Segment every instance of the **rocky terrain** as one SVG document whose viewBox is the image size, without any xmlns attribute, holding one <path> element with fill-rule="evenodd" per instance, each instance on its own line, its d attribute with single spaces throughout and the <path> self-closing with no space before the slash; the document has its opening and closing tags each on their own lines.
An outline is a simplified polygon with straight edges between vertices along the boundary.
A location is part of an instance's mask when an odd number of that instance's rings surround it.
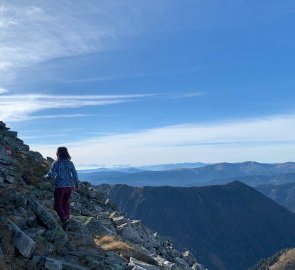
<svg viewBox="0 0 295 270">
<path fill-rule="evenodd" d="M 9 130 L 4 123 L 0 121 L 0 264 L 0 270 L 28 269 L 73 270 L 102 269 L 116 269 L 150 270 L 165 269 L 169 270 L 192 269 L 205 269 L 196 260 L 190 251 L 181 252 L 176 250 L 170 241 L 144 226 L 140 220 L 130 220 L 120 213 L 112 202 L 105 198 L 103 193 L 97 190 L 85 181 L 73 195 L 72 202 L 72 214 L 69 231 L 63 231 L 53 207 L 53 182 L 41 180 L 53 162 L 51 158 L 44 159 L 41 154 L 32 151 L 17 137 L 17 133 Z"/>
<path fill-rule="evenodd" d="M 249 270 L 294 270 L 295 268 L 295 250 L 294 248 L 292 249 L 286 249 L 282 250 L 274 255 L 262 260 L 253 267 L 249 268 Z"/>
</svg>

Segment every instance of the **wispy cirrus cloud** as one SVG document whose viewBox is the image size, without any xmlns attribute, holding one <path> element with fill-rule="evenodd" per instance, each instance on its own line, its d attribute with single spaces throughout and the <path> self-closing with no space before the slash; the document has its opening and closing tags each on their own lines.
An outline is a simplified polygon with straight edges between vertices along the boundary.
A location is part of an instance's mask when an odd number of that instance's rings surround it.
<svg viewBox="0 0 295 270">
<path fill-rule="evenodd" d="M 146 130 L 138 132 L 96 137 L 91 139 L 71 142 L 65 142 L 69 148 L 75 161 L 79 164 L 91 164 L 96 163 L 109 165 L 126 164 L 136 165 L 165 163 L 170 162 L 194 162 L 198 161 L 207 162 L 219 162 L 223 161 L 234 162 L 249 160 L 254 160 L 266 162 L 279 162 L 288 161 L 287 159 L 293 160 L 293 149 L 295 152 L 295 115 L 279 115 L 269 117 L 227 122 L 207 124 L 208 125 L 190 124 L 164 127 Z M 55 152 L 56 145 L 34 145 L 35 149 L 48 156 Z"/>
<path fill-rule="evenodd" d="M 82 1 L 61 0 L 57 2 L 53 1 L 15 1 L 3 0 L 0 4 L 0 78 L 2 82 L 14 79 L 14 73 L 17 69 L 60 57 L 75 56 L 87 53 L 98 52 L 112 49 L 124 46 L 121 39 L 127 36 L 144 30 L 149 23 L 143 18 L 149 18 L 151 14 L 155 12 L 160 3 L 151 5 L 145 1 L 137 1 L 136 4 L 131 0 L 119 1 L 96 0 Z"/>
<path fill-rule="evenodd" d="M 12 118 L 9 119 L 9 122 L 27 121 L 39 120 L 44 119 L 56 119 L 69 118 L 73 118 L 88 117 L 92 115 L 86 114 L 57 114 L 55 115 L 38 115 L 36 116 L 24 115 Z"/>
<path fill-rule="evenodd" d="M 138 99 L 150 96 L 149 94 L 117 95 L 51 95 L 29 94 L 22 95 L 0 95 L 0 119 L 10 122 L 47 118 L 62 117 L 67 117 L 86 116 L 82 114 L 68 115 L 62 114 L 64 115 L 31 115 L 37 112 L 48 109 L 57 109 L 78 108 L 90 106 L 101 106 L 134 101 Z"/>
<path fill-rule="evenodd" d="M 95 16 L 95 12 L 90 10 L 90 6 L 84 4 L 85 12 L 89 12 L 89 17 L 83 17 L 84 12 L 81 12 L 81 4 L 68 1 L 61 1 L 58 3 L 28 1 L 16 3 L 9 1 L 2 1 L 0 12 L 0 36 L 1 40 L 0 51 L 0 71 L 6 71 L 12 69 L 29 65 L 57 57 L 73 55 L 106 49 L 110 44 L 106 41 L 115 37 L 115 30 L 112 26 L 107 24 L 96 28 L 90 17 Z"/>
<path fill-rule="evenodd" d="M 182 93 L 177 93 L 169 94 L 168 97 L 172 99 L 177 99 L 190 98 L 199 97 L 205 95 L 205 93 L 203 92 L 184 92 Z"/>
</svg>

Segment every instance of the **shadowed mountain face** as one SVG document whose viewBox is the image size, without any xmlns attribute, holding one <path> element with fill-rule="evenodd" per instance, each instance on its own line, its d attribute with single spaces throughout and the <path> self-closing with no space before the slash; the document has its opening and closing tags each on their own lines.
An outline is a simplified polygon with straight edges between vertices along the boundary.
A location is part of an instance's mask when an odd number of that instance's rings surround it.
<svg viewBox="0 0 295 270">
<path fill-rule="evenodd" d="M 263 184 L 278 184 L 291 182 L 295 173 L 295 163 L 290 162 L 278 164 L 266 164 L 254 162 L 245 162 L 243 163 L 222 163 L 204 166 L 196 168 L 182 168 L 170 170 L 158 171 L 143 171 L 138 169 L 119 171 L 114 171 L 110 170 L 104 171 L 94 171 L 87 173 L 81 171 L 79 174 L 80 179 L 89 181 L 94 184 L 100 184 L 104 183 L 109 184 L 127 184 L 133 186 L 161 186 L 165 185 L 174 186 L 202 186 L 212 184 L 222 184 L 237 180 L 241 181 L 252 186 Z"/>
<path fill-rule="evenodd" d="M 200 261 L 207 265 L 209 269 L 234 270 L 245 269 L 256 263 L 259 259 L 267 257 L 284 248 L 295 246 L 295 215 L 255 190 L 239 182 L 234 182 L 229 184 L 221 186 L 197 187 L 148 187 L 138 188 L 125 185 L 102 185 L 98 187 L 105 192 L 119 207 L 123 211 L 132 218 L 140 219 L 149 227 L 171 238 L 181 248 L 190 248 Z"/>
<path fill-rule="evenodd" d="M 256 187 L 255 188 L 262 193 L 288 209 L 293 212 L 295 212 L 295 183 L 293 182 L 294 183 L 289 183 L 282 185 L 260 185 Z M 295 176 L 294 175 L 293 180 L 294 181 L 295 180 Z"/>
</svg>

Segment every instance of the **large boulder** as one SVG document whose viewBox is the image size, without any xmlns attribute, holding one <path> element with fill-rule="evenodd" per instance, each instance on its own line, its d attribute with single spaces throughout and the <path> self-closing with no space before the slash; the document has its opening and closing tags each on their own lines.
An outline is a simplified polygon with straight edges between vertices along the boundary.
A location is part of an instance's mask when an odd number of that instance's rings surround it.
<svg viewBox="0 0 295 270">
<path fill-rule="evenodd" d="M 138 260 L 132 257 L 130 259 L 129 266 L 136 267 L 132 269 L 137 269 L 154 270 L 160 270 L 159 268 L 155 266 Z"/>
<path fill-rule="evenodd" d="M 62 261 L 60 260 L 48 257 L 39 256 L 35 256 L 34 255 L 33 260 L 40 268 L 44 269 L 44 268 L 48 270 L 61 270 L 63 269 L 62 265 Z"/>
<path fill-rule="evenodd" d="M 10 220 L 6 218 L 1 218 L 1 222 L 5 225 L 6 225 L 6 228 L 12 232 L 12 239 L 14 247 L 20 252 L 20 254 L 27 258 L 31 257 L 35 249 L 36 244 L 34 240 L 32 239 L 19 228 L 15 223 Z"/>
<path fill-rule="evenodd" d="M 76 246 L 85 247 L 85 246 L 90 247 L 94 247 L 95 245 L 93 237 L 91 233 L 81 219 L 86 217 L 78 216 L 72 216 L 69 226 L 68 236 L 69 236 L 70 243 L 76 245 Z"/>
<path fill-rule="evenodd" d="M 76 219 L 82 222 L 88 229 L 94 237 L 99 237 L 107 235 L 110 235 L 115 234 L 112 231 L 105 226 L 97 219 L 93 217 L 77 216 L 76 215 Z"/>
<path fill-rule="evenodd" d="M 37 217 L 49 231 L 47 232 L 46 233 L 46 237 L 49 241 L 54 242 L 58 242 L 63 243 L 68 240 L 68 236 L 67 235 L 64 231 L 50 212 L 43 206 L 38 202 L 36 198 L 29 196 L 28 199 L 28 203 L 30 207 L 34 213 Z"/>
<path fill-rule="evenodd" d="M 151 248 L 158 245 L 157 240 L 155 237 L 154 233 L 148 229 L 144 226 L 143 225 L 140 220 L 133 220 L 118 226 L 117 229 L 122 238 L 135 243 L 140 244 L 147 248 Z"/>
</svg>

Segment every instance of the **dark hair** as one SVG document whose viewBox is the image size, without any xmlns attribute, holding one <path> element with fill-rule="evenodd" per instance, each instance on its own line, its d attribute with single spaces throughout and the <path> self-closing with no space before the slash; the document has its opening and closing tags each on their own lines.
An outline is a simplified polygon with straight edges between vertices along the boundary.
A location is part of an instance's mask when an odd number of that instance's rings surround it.
<svg viewBox="0 0 295 270">
<path fill-rule="evenodd" d="M 71 158 L 71 157 L 68 152 L 68 149 L 65 147 L 58 147 L 56 154 L 58 158 L 58 160 L 67 160 L 65 159 L 70 160 Z"/>
</svg>

